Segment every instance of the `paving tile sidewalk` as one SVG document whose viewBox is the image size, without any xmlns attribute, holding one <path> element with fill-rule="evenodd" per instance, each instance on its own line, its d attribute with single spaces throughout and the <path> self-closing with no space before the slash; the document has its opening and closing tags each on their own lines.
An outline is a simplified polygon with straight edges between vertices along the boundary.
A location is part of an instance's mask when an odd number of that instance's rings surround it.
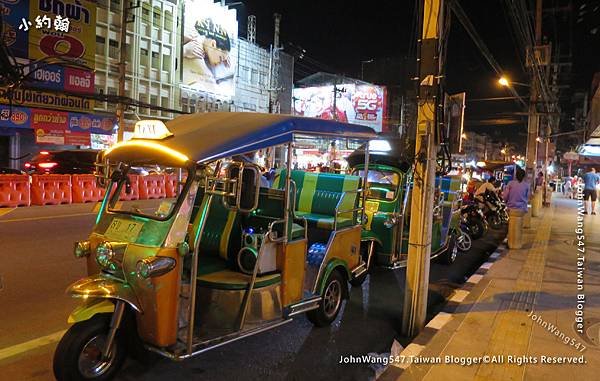
<svg viewBox="0 0 600 381">
<path fill-rule="evenodd" d="M 532 229 L 525 229 L 525 246 L 519 250 L 506 250 L 496 259 L 484 276 L 474 275 L 464 289 L 457 292 L 455 307 L 430 324 L 428 330 L 435 327 L 435 334 L 423 332 L 404 350 L 399 358 L 380 376 L 379 381 L 406 380 L 456 381 L 465 380 L 499 381 L 512 380 L 600 380 L 600 216 L 581 216 L 584 234 L 576 234 L 578 220 L 577 201 L 564 199 L 558 196 L 550 208 L 544 208 L 542 216 L 532 219 Z M 583 333 L 577 332 L 576 315 L 578 305 L 583 308 Z M 545 361 L 565 361 L 566 357 L 579 359 L 583 355 L 584 364 L 541 363 Z M 578 266 L 584 268 L 582 290 L 578 288 Z M 579 248 L 585 248 L 585 260 L 578 265 Z M 460 365 L 476 359 L 485 363 Z M 585 300 L 578 303 L 578 295 L 584 295 Z M 423 361 L 440 361 L 432 366 Z"/>
</svg>

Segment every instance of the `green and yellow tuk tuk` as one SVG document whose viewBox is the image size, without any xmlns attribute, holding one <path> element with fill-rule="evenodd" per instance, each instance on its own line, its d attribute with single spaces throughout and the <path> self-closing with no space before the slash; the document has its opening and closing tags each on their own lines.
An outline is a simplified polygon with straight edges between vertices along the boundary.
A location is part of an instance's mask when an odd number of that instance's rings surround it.
<svg viewBox="0 0 600 381">
<path fill-rule="evenodd" d="M 363 241 L 362 254 L 368 267 L 373 263 L 393 268 L 405 266 L 408 253 L 408 240 L 411 218 L 411 198 L 413 177 L 411 156 L 402 151 L 400 141 L 391 138 L 372 140 L 366 145 L 353 152 L 347 159 L 354 175 L 364 176 L 366 167 L 368 171 L 366 188 L 368 192 L 365 202 L 365 221 L 362 236 Z M 431 259 L 438 257 L 446 264 L 453 263 L 457 255 L 456 240 L 459 234 L 460 210 L 460 176 L 436 176 L 435 199 L 431 244 Z M 358 284 L 364 279 L 360 278 L 352 282 Z"/>
<path fill-rule="evenodd" d="M 137 122 L 133 140 L 117 144 L 99 155 L 98 171 L 107 189 L 89 239 L 75 244 L 75 255 L 86 261 L 88 276 L 71 285 L 67 292 L 82 302 L 69 317 L 71 326 L 58 345 L 54 358 L 54 373 L 58 380 L 107 380 L 117 372 L 127 353 L 140 359 L 156 354 L 175 360 L 187 359 L 216 347 L 286 324 L 296 315 L 303 313 L 317 326 L 326 326 L 335 319 L 348 292 L 347 282 L 361 278 L 368 268 L 360 254 L 366 195 L 361 186 L 368 176 L 368 162 L 359 175 L 309 172 L 293 169 L 293 141 L 299 137 L 316 136 L 363 143 L 377 136 L 370 128 L 329 121 L 280 115 L 245 113 L 208 113 L 181 116 L 165 124 L 159 121 Z M 147 167 L 160 168 L 177 175 L 175 197 L 152 200 L 124 201 L 138 182 L 133 174 Z M 265 181 L 260 167 L 247 158 L 247 153 L 273 148 L 281 164 L 270 184 Z"/>
</svg>

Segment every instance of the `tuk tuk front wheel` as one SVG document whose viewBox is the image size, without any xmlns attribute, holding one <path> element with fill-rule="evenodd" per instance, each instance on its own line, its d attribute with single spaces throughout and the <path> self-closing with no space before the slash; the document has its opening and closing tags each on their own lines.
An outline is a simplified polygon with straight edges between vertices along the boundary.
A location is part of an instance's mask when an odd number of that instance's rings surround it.
<svg viewBox="0 0 600 381">
<path fill-rule="evenodd" d="M 53 362 L 53 370 L 57 381 L 103 381 L 110 380 L 120 368 L 125 360 L 126 354 L 122 339 L 119 334 L 115 337 L 108 359 L 103 359 L 102 352 L 109 329 L 110 321 L 110 315 L 101 314 L 95 316 L 88 320 L 74 324 L 65 334 L 59 343 L 55 352 Z"/>
<path fill-rule="evenodd" d="M 347 287 L 346 281 L 338 270 L 333 270 L 326 281 L 321 298 L 321 301 L 318 308 L 307 312 L 307 317 L 316 327 L 322 327 L 330 325 L 336 318 L 341 308 L 343 299 L 345 294 L 343 287 Z"/>
</svg>

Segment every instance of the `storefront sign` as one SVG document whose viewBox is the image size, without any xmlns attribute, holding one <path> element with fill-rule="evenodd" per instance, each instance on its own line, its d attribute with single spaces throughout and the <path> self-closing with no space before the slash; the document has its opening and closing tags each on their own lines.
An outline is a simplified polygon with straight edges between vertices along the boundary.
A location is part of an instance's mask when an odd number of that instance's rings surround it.
<svg viewBox="0 0 600 381">
<path fill-rule="evenodd" d="M 19 88 L 12 91 L 12 103 L 32 107 L 43 107 L 53 109 L 68 110 L 79 110 L 92 111 L 93 107 L 93 102 L 92 100 L 77 96 L 71 96 L 58 93 L 53 93 Z M 10 103 L 9 98 L 10 94 L 7 88 L 0 88 L 0 103 L 7 105 Z"/>
<path fill-rule="evenodd" d="M 25 128 L 30 128 L 30 124 L 31 114 L 29 108 L 19 107 L 12 107 L 12 109 L 8 106 L 0 105 L 0 127 Z"/>
<path fill-rule="evenodd" d="M 237 63 L 237 38 L 238 28 L 236 10 L 215 4 L 213 0 L 185 0 L 185 23 L 183 33 L 183 58 L 182 62 L 183 80 L 183 85 L 195 90 L 204 91 L 222 96 L 232 97 L 235 92 L 234 76 Z"/>
</svg>

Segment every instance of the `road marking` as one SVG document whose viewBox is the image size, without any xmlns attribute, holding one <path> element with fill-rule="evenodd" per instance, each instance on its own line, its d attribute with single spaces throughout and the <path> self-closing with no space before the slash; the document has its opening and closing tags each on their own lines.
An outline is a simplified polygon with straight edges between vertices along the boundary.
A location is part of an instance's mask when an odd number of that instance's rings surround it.
<svg viewBox="0 0 600 381">
<path fill-rule="evenodd" d="M 443 312 L 439 312 L 426 326 L 427 327 L 438 330 L 442 328 L 446 323 L 452 319 L 452 314 L 447 313 Z"/>
<path fill-rule="evenodd" d="M 63 330 L 49 335 L 37 338 L 26 342 L 2 349 L 0 349 L 0 361 L 6 359 L 47 345 L 52 344 L 60 340 L 63 335 L 65 334 L 66 330 Z"/>
<path fill-rule="evenodd" d="M 411 343 L 404 349 L 401 353 L 402 358 L 417 357 L 425 348 L 425 346 L 417 344 Z M 403 369 L 407 368 L 411 365 L 411 361 L 401 361 L 397 362 L 395 361 L 390 364 L 396 367 Z"/>
<path fill-rule="evenodd" d="M 483 277 L 483 275 L 477 274 L 473 274 L 467 281 L 466 283 L 476 284 L 480 282 Z"/>
<path fill-rule="evenodd" d="M 483 264 L 479 267 L 482 269 L 488 269 L 488 270 L 492 267 L 493 263 L 494 262 L 487 262 Z"/>
<path fill-rule="evenodd" d="M 460 303 L 468 296 L 469 292 L 465 290 L 457 290 L 455 293 L 449 300 L 455 302 Z"/>
<path fill-rule="evenodd" d="M 17 222 L 21 222 L 39 220 L 53 219 L 60 218 L 76 217 L 80 216 L 93 215 L 97 213 L 92 213 L 88 212 L 86 213 L 82 213 L 68 214 L 52 216 L 29 217 L 25 218 L 18 218 L 12 219 L 0 220 L 0 223 Z"/>
<path fill-rule="evenodd" d="M 0 217 L 1 217 L 8 214 L 9 213 L 15 210 L 17 208 L 0 208 Z"/>
</svg>

